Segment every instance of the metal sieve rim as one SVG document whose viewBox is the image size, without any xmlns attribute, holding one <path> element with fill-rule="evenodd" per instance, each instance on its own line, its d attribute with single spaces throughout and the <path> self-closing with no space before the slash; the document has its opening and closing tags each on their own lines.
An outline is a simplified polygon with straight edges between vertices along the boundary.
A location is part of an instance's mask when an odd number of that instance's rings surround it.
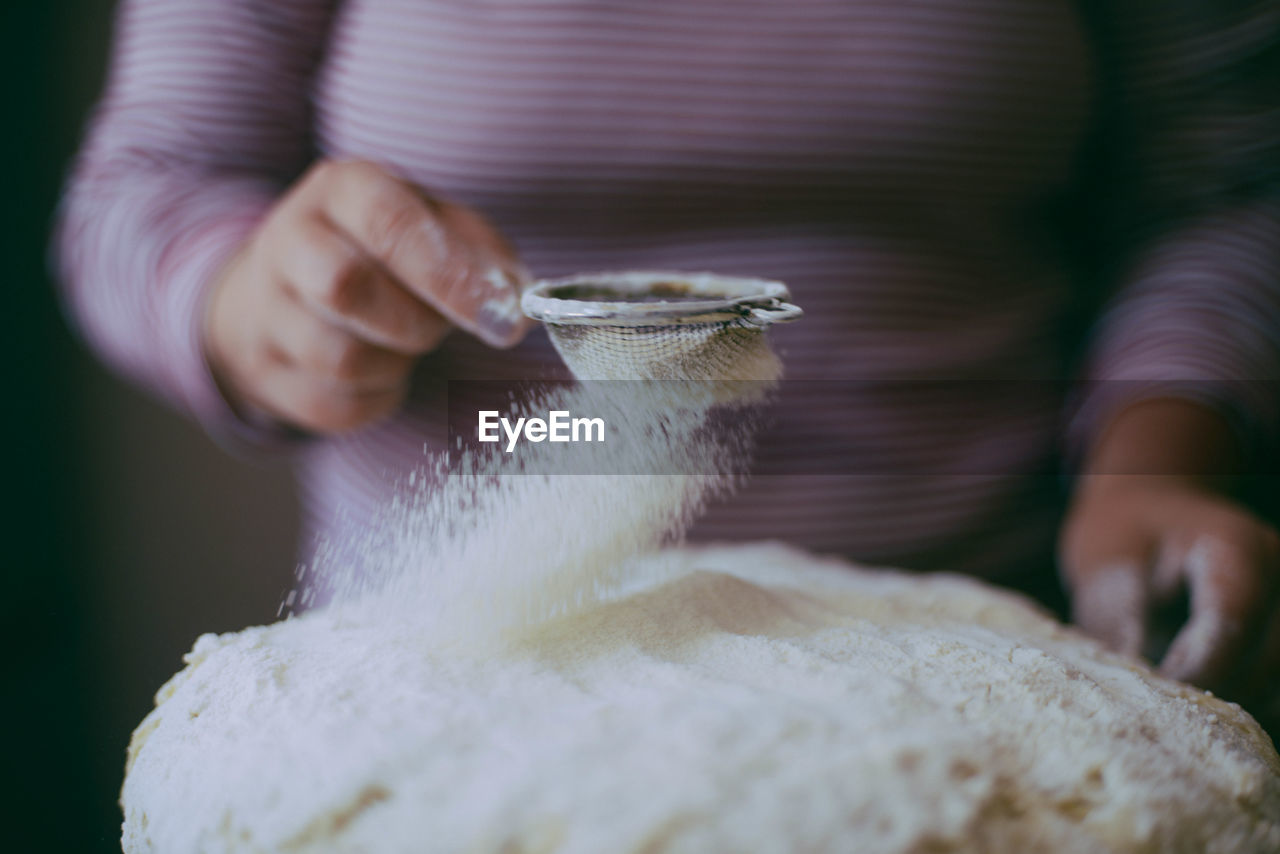
<svg viewBox="0 0 1280 854">
<path fill-rule="evenodd" d="M 551 325 L 622 326 L 661 326 L 732 321 L 761 326 L 793 320 L 801 316 L 801 309 L 790 303 L 790 292 L 783 283 L 767 279 L 669 271 L 628 271 L 579 274 L 567 277 L 535 282 L 522 296 L 522 309 L 529 317 Z M 625 299 L 627 294 L 646 295 L 657 285 L 676 285 L 687 288 L 688 295 L 702 298 L 640 302 Z M 590 286 L 612 289 L 622 298 L 615 300 L 573 299 L 562 294 Z"/>
</svg>

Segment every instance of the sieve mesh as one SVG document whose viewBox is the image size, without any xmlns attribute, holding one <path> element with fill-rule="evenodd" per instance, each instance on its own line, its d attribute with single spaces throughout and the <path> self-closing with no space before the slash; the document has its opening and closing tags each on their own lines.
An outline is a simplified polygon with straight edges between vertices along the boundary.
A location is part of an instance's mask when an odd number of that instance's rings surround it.
<svg viewBox="0 0 1280 854">
<path fill-rule="evenodd" d="M 743 381 L 776 379 L 781 368 L 766 339 L 765 330 L 774 323 L 792 320 L 802 315 L 800 309 L 786 301 L 790 297 L 784 285 L 773 281 L 698 274 L 658 272 L 595 274 L 538 283 L 525 294 L 523 304 L 526 313 L 544 323 L 559 354 L 578 380 L 654 380 Z"/>
</svg>

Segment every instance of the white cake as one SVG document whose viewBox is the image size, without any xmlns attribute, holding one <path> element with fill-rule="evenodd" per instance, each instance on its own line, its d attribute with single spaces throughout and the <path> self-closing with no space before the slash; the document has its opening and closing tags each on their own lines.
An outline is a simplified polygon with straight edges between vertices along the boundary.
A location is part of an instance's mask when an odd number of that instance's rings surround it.
<svg viewBox="0 0 1280 854">
<path fill-rule="evenodd" d="M 202 637 L 133 736 L 123 794 L 125 852 L 652 852 L 1232 852 L 1280 852 L 1280 762 L 1267 736 L 1240 708 L 1163 678 L 1050 620 L 1016 597 L 965 579 L 866 571 L 773 545 L 680 551 L 676 578 L 542 625 L 503 652 L 469 652 L 439 645 L 412 620 L 379 619 L 374 611 L 335 609 L 229 635 Z"/>
</svg>

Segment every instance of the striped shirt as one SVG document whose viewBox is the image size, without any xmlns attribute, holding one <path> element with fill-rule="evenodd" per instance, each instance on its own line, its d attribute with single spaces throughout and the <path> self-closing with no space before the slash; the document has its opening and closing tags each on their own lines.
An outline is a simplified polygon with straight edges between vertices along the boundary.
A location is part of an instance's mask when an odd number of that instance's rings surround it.
<svg viewBox="0 0 1280 854">
<path fill-rule="evenodd" d="M 694 533 L 703 538 L 775 537 L 869 561 L 970 571 L 1001 578 L 1043 567 L 1050 556 L 1061 484 L 1051 473 L 1068 434 L 1085 442 L 1117 407 L 1149 394 L 1192 394 L 1226 410 L 1255 445 L 1276 433 L 1275 400 L 1238 381 L 1280 378 L 1280 84 L 1274 71 L 1280 2 L 1138 1 L 1082 4 L 1048 0 L 124 0 L 109 77 L 62 207 L 59 249 L 67 300 L 86 337 L 112 364 L 190 413 L 225 442 L 265 442 L 265 432 L 239 421 L 220 397 L 200 353 L 200 317 L 211 277 L 307 163 L 319 156 L 376 160 L 430 190 L 481 210 L 507 234 L 539 277 L 616 268 L 709 270 L 785 280 L 808 317 L 772 333 L 792 379 L 760 451 L 760 473 L 740 495 L 713 508 Z M 496 352 L 459 333 L 421 362 L 415 392 L 400 415 L 348 437 L 296 443 L 309 530 L 338 543 L 357 536 L 406 471 L 441 441 L 439 379 L 544 376 L 560 368 L 540 329 L 513 351 Z"/>
</svg>

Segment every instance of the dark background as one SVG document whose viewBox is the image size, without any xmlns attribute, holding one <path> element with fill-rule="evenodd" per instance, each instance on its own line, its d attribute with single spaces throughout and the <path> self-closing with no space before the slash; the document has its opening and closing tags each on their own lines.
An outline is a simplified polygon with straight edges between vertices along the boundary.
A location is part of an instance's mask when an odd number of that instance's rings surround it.
<svg viewBox="0 0 1280 854">
<path fill-rule="evenodd" d="M 112 376 L 82 347 L 65 322 L 48 268 L 49 228 L 67 167 L 103 79 L 114 3 L 104 0 L 7 0 L 0 7 L 5 89 L 3 241 L 5 270 L 5 363 L 12 393 L 5 402 L 4 531 L 2 618 L 4 645 L 3 742 L 6 814 L 0 849 L 13 852 L 119 852 L 120 814 L 117 802 L 129 734 L 152 706 L 153 693 L 181 666 L 180 658 L 200 632 L 233 630 L 272 619 L 293 574 L 296 520 L 289 470 L 236 461 L 214 446 L 192 425 Z"/>
</svg>

